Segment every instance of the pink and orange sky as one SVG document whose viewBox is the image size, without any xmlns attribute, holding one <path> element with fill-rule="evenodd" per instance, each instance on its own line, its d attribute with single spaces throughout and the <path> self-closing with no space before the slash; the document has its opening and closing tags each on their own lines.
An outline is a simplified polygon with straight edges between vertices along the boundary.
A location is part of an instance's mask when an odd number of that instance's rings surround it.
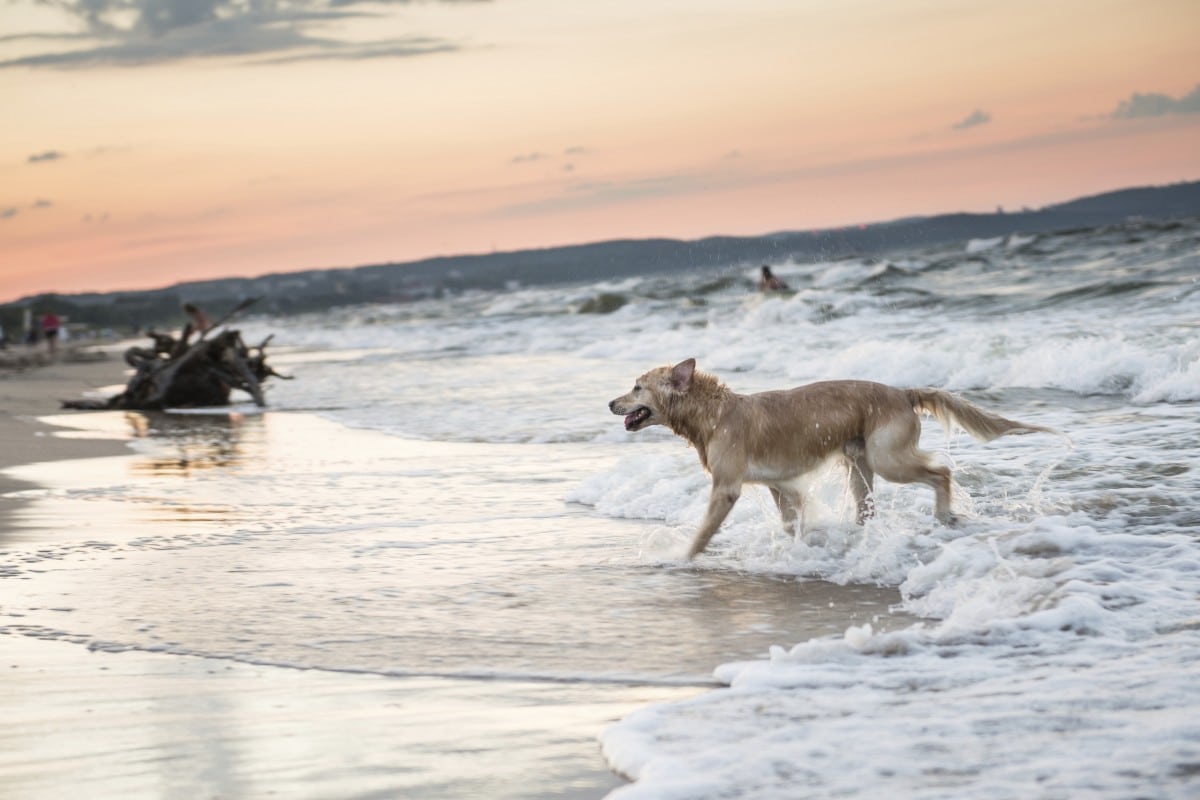
<svg viewBox="0 0 1200 800">
<path fill-rule="evenodd" d="M 346 0 L 0 0 L 0 303 L 33 293 L 156 287 L 182 281 L 634 237 L 741 235 L 852 224 L 919 214 L 1042 205 L 1115 188 L 1200 179 L 1200 4 L 1193 0 L 906 0 L 523 0 L 398 2 Z"/>
</svg>

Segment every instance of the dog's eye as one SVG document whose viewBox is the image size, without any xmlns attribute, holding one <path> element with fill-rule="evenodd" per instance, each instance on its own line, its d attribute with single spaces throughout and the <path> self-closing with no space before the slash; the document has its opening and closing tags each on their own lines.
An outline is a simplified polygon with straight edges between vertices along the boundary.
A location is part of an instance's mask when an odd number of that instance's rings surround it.
<svg viewBox="0 0 1200 800">
<path fill-rule="evenodd" d="M 634 389 L 635 392 L 638 392 L 642 390 L 642 386 L 639 384 L 635 384 Z"/>
</svg>

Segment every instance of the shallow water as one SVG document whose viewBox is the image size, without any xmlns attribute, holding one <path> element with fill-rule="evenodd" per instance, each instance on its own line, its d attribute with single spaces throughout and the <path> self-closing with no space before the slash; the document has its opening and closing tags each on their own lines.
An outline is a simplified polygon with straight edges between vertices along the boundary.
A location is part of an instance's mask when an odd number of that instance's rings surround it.
<svg viewBox="0 0 1200 800">
<path fill-rule="evenodd" d="M 795 291 L 766 297 L 750 290 L 757 268 L 512 291 L 246 323 L 248 340 L 276 332 L 276 367 L 298 379 L 273 384 L 267 414 L 73 416 L 70 423 L 135 439 L 132 458 L 18 470 L 49 489 L 26 492 L 13 538 L 0 553 L 5 633 L 79 642 L 103 651 L 145 650 L 405 678 L 531 682 L 563 687 L 676 687 L 699 694 L 635 712 L 601 735 L 609 765 L 639 780 L 616 794 L 659 798 L 828 796 L 1175 797 L 1194 795 L 1200 775 L 1200 693 L 1191 677 L 1200 654 L 1200 518 L 1194 500 L 1200 487 L 1200 225 L 1135 225 L 775 268 Z M 803 537 L 786 537 L 764 489 L 749 488 L 704 556 L 690 567 L 679 560 L 707 499 L 707 481 L 691 450 L 662 429 L 627 435 L 605 406 L 647 368 L 691 356 L 742 392 L 836 377 L 946 387 L 1006 416 L 1064 431 L 1071 440 L 1038 434 L 981 444 L 928 423 L 923 444 L 955 467 L 958 528 L 936 525 L 928 489 L 877 483 L 877 518 L 857 528 L 842 473 L 834 466 L 809 487 Z"/>
<path fill-rule="evenodd" d="M 900 598 L 891 589 L 815 586 L 784 577 L 649 566 L 639 560 L 636 524 L 595 518 L 585 507 L 564 502 L 564 495 L 610 454 L 607 446 L 422 442 L 352 430 L 309 415 L 279 413 L 239 416 L 155 416 L 106 412 L 57 421 L 117 428 L 131 422 L 145 430 L 138 456 L 30 466 L 14 470 L 15 476 L 55 488 L 23 492 L 29 503 L 15 514 L 14 538 L 37 546 L 5 561 L 8 577 L 27 580 L 22 599 L 30 608 L 67 607 L 49 620 L 30 613 L 14 628 L 33 633 L 45 621 L 96 648 L 162 650 L 250 662 L 395 675 L 430 675 L 648 684 L 708 684 L 715 662 L 760 652 L 798 627 L 813 632 L 806 610 L 817 604 L 826 632 L 839 632 L 849 620 L 871 621 Z M 830 591 L 837 589 L 838 614 L 829 613 Z M 65 568 L 104 560 L 99 570 Z M 55 572 L 54 581 L 31 574 Z"/>
<path fill-rule="evenodd" d="M 169 654 L 197 666 L 139 665 L 138 679 L 104 686 L 103 697 L 121 697 L 128 711 L 108 723 L 122 737 L 103 744 L 61 731 L 50 746 L 24 736 L 6 742 L 12 761 L 0 760 L 0 783 L 26 797 L 51 796 L 66 786 L 60 770 L 84 760 L 118 765 L 143 760 L 120 742 L 192 765 L 230 759 L 219 781 L 199 768 L 165 776 L 154 765 L 78 772 L 78 789 L 137 794 L 164 780 L 185 794 L 219 788 L 235 795 L 304 788 L 338 796 L 597 797 L 622 781 L 604 763 L 596 737 L 607 723 L 647 702 L 689 696 L 714 685 L 712 665 L 764 652 L 777 639 L 835 634 L 854 622 L 907 625 L 895 589 L 805 582 L 778 576 L 648 565 L 637 554 L 638 523 L 602 519 L 563 498 L 613 447 L 415 441 L 345 427 L 309 414 L 271 411 L 264 414 L 149 415 L 108 412 L 45 419 L 95 436 L 134 437 L 136 455 L 31 465 L 10 472 L 43 488 L 21 491 L 0 551 L 0 634 L 112 654 Z M 305 755 L 280 759 L 253 744 L 301 718 L 303 730 L 291 734 Z M 209 729 L 201 741 L 167 739 L 147 744 L 163 715 Z M 70 714 L 45 700 L 6 708 L 41 727 Z M 186 699 L 195 692 L 239 709 L 237 728 Z M 184 689 L 156 690 L 155 714 L 146 715 L 146 672 L 161 683 L 173 675 Z M 361 769 L 345 769 L 346 749 L 321 742 L 361 741 Z M 276 676 L 232 679 L 222 664 L 264 667 Z M 298 683 L 278 670 L 328 673 Z M 331 706 L 340 699 L 373 710 L 360 713 Z M 392 683 L 345 683 L 348 675 Z M 289 708 L 282 720 L 265 698 Z M 263 768 L 278 776 L 264 786 Z M 82 700 L 68 692 L 59 705 Z"/>
</svg>

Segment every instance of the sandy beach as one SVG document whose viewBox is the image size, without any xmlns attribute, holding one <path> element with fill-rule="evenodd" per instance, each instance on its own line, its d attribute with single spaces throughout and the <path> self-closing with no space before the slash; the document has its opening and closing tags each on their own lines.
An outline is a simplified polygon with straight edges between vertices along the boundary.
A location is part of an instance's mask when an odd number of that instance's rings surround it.
<svg viewBox="0 0 1200 800">
<path fill-rule="evenodd" d="M 1 638 L 5 726 L 0 735 L 0 795 L 16 798 L 252 797 L 498 797 L 597 798 L 624 782 L 606 769 L 595 740 L 599 726 L 634 709 L 627 686 L 565 699 L 561 687 L 536 683 L 472 682 L 434 678 L 395 678 L 239 664 L 220 660 L 159 654 L 92 652 L 80 644 L 9 636 Z M 642 696 L 644 702 L 679 698 L 684 692 L 647 689 Z M 437 776 L 447 774 L 447 761 L 463 761 L 458 779 L 442 783 Z M 510 731 L 507 750 L 498 752 L 490 742 L 497 730 Z"/>
<path fill-rule="evenodd" d="M 399 788 L 412 797 L 600 797 L 624 781 L 606 767 L 595 738 L 603 727 L 642 704 L 694 694 L 695 688 L 613 686 L 570 690 L 539 682 L 465 681 L 427 677 L 405 678 L 240 664 L 225 660 L 153 653 L 96 651 L 83 641 L 2 634 L 0 668 L 6 672 L 0 702 L 7 723 L 0 735 L 0 795 L 25 798 L 90 797 L 394 797 Z M 124 441 L 58 435 L 63 429 L 40 422 L 39 417 L 86 412 L 62 412 L 58 402 L 124 381 L 124 365 L 115 356 L 101 361 L 63 361 L 0 374 L 0 548 L 14 540 L 13 518 L 27 502 L 11 494 L 35 487 L 3 472 L 20 464 L 54 462 L 66 470 L 79 470 L 85 458 L 134 457 Z M 438 785 L 452 753 L 472 753 L 473 766 L 451 785 Z M 16 533 L 22 546 L 55 546 L 54 529 L 32 524 Z M 0 603 L 0 617 L 13 624 L 20 620 Z M 493 745 L 498 731 L 507 744 L 502 752 Z"/>
<path fill-rule="evenodd" d="M 0 795 L 16 797 L 377 797 L 598 798 L 624 783 L 602 757 L 598 737 L 608 726 L 646 704 L 684 699 L 708 691 L 708 665 L 738 654 L 752 655 L 778 637 L 820 636 L 887 611 L 895 592 L 753 579 L 733 574 L 680 573 L 674 579 L 712 597 L 713 608 L 697 607 L 698 635 L 712 638 L 684 681 L 520 678 L 519 673 L 469 676 L 432 669 L 385 674 L 352 666 L 315 668 L 247 655 L 212 657 L 180 652 L 178 627 L 194 625 L 205 597 L 193 588 L 173 590 L 170 573 L 226 591 L 244 569 L 238 561 L 179 569 L 171 529 L 190 537 L 188 521 L 166 517 L 147 525 L 125 501 L 81 501 L 73 490 L 124 475 L 150 494 L 151 472 L 165 470 L 191 506 L 211 508 L 190 470 L 221 462 L 233 471 L 255 438 L 282 426 L 279 442 L 254 452 L 270 453 L 311 436 L 338 436 L 316 418 L 285 413 L 254 423 L 214 450 L 200 443 L 186 466 L 129 449 L 134 426 L 108 412 L 109 438 L 47 424 L 97 412 L 62 412 L 58 402 L 122 383 L 126 372 L 117 355 L 102 361 L 60 362 L 0 376 L 0 549 L 18 554 L 0 580 L 0 667 L 6 672 L 0 710 L 8 722 L 0 736 Z M 527 627 L 510 661 L 561 644 L 568 666 L 586 655 L 579 648 L 591 624 L 569 631 L 534 609 L 519 626 L 542 620 L 545 632 Z M 152 617 L 167 637 L 134 647 L 106 640 L 108 621 L 132 613 Z M 430 652 L 468 648 L 500 658 L 511 630 L 486 628 L 421 645 Z M 601 646 L 600 655 L 619 645 L 631 657 L 661 636 L 619 620 L 625 612 L 614 608 L 596 617 L 615 616 L 617 641 Z M 269 566 L 276 587 L 316 578 L 300 563 L 289 566 L 275 556 Z M 610 528 L 578 518 L 573 536 L 596 535 L 604 548 L 627 552 Z M 253 613 L 270 625 L 302 625 L 289 606 L 260 606 Z M 370 567 L 392 594 L 412 578 L 390 576 L 390 560 L 374 559 Z M 317 611 L 330 607 L 317 586 L 301 584 L 298 601 Z M 474 578 L 446 598 L 453 603 L 493 593 Z M 652 618 L 669 594 L 630 598 L 631 607 Z M 346 630 L 379 612 L 368 602 L 347 607 Z M 425 600 L 397 598 L 386 605 L 400 614 L 420 613 Z M 321 540 L 283 539 L 283 548 L 304 558 Z M 130 549 L 130 537 L 159 536 L 164 544 Z M 248 518 L 220 520 L 219 531 L 255 524 Z M 351 450 L 377 440 L 346 430 Z M 612 576 L 645 580 L 641 571 L 616 566 Z M 569 571 L 557 566 L 544 574 L 553 582 L 571 578 Z M 770 627 L 781 612 L 793 629 L 785 635 Z M 242 548 L 202 547 L 193 553 L 243 553 Z M 104 552 L 105 571 L 93 575 L 94 552 Z M 392 500 L 384 510 L 389 519 L 406 512 Z M 528 587 L 529 598 L 513 601 L 517 610 L 540 595 Z M 379 458 L 398 446 L 385 436 Z M 269 588 L 248 594 L 271 603 Z M 126 533 L 122 516 L 139 522 Z M 739 625 L 716 621 L 728 612 Z"/>
<path fill-rule="evenodd" d="M 55 437 L 53 427 L 39 422 L 38 417 L 62 413 L 59 401 L 79 398 L 85 392 L 124 382 L 124 364 L 114 356 L 102 360 L 58 361 L 17 370 L 15 358 L 0 361 L 0 531 L 5 530 L 4 515 L 14 501 L 4 497 L 21 483 L 4 474 L 3 469 L 20 464 L 126 454 L 130 451 L 122 443 L 113 440 Z"/>
<path fill-rule="evenodd" d="M 595 740 L 600 728 L 643 703 L 694 694 L 697 689 L 587 687 L 585 700 L 550 684 L 409 678 L 248 665 L 225 660 L 141 652 L 106 652 L 90 649 L 84 641 L 0 634 L 0 666 L 5 673 L 0 705 L 7 723 L 0 734 L 0 796 L 25 798 L 90 797 L 345 797 L 392 796 L 445 797 L 599 797 L 624 782 L 606 768 Z M 0 548 L 13 541 L 13 518 L 26 502 L 10 495 L 33 487 L 2 472 L 13 465 L 52 461 L 72 470 L 83 459 L 132 455 L 124 441 L 60 436 L 37 417 L 64 413 L 58 402 L 124 381 L 124 365 L 113 356 L 103 361 L 66 361 L 0 374 Z M 476 752 L 474 766 L 454 785 L 437 786 L 447 754 Z M 503 728 L 512 731 L 507 752 L 498 752 L 484 742 Z M 53 547 L 54 531 L 21 528 L 21 546 L 28 546 L 31 529 Z M 0 615 L 10 624 L 18 621 L 0 602 Z"/>
</svg>

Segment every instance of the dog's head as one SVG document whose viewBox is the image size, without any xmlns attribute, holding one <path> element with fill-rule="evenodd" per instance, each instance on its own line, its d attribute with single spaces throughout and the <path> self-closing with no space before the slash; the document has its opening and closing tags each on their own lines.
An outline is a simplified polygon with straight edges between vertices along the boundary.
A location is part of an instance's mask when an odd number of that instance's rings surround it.
<svg viewBox="0 0 1200 800">
<path fill-rule="evenodd" d="M 638 378 L 632 391 L 611 401 L 608 406 L 614 415 L 623 415 L 626 430 L 633 432 L 654 425 L 667 424 L 666 413 L 672 397 L 688 392 L 696 366 L 694 357 L 673 366 L 664 366 L 648 371 Z"/>
</svg>

